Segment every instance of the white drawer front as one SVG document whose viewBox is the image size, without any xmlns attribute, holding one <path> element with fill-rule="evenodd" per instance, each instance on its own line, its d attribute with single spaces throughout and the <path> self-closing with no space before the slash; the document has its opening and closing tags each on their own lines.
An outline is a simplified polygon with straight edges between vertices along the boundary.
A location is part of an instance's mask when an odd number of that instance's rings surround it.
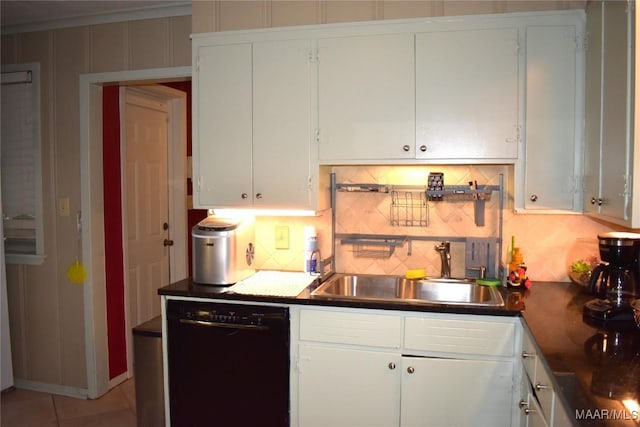
<svg viewBox="0 0 640 427">
<path fill-rule="evenodd" d="M 533 386 L 542 410 L 547 420 L 551 419 L 555 397 L 555 393 L 550 376 L 546 369 L 542 366 L 539 359 L 536 368 L 536 378 Z"/>
<path fill-rule="evenodd" d="M 534 382 L 536 377 L 537 355 L 537 351 L 532 338 L 526 331 L 523 335 L 523 339 L 522 362 L 530 381 Z"/>
<path fill-rule="evenodd" d="M 300 310 L 300 340 L 347 344 L 373 346 L 392 348 L 401 348 L 401 327 L 402 321 L 400 316 L 391 316 L 375 314 L 353 313 L 313 310 Z"/>
<path fill-rule="evenodd" d="M 405 323 L 405 348 L 410 349 L 451 353 L 504 356 L 513 356 L 515 341 L 515 325 L 511 323 L 441 319 L 427 318 L 416 318 L 408 317 Z"/>
</svg>

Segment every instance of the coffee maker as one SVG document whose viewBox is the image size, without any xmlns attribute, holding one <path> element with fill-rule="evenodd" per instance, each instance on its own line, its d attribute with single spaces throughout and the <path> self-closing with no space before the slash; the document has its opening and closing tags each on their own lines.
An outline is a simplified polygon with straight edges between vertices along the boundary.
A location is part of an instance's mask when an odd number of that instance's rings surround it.
<svg viewBox="0 0 640 427">
<path fill-rule="evenodd" d="M 587 302 L 582 310 L 585 317 L 600 321 L 630 321 L 634 318 L 630 302 L 639 297 L 640 269 L 640 234 L 621 232 L 610 232 L 598 235 L 600 257 L 603 262 L 594 269 L 590 278 L 589 291 L 598 297 Z"/>
</svg>

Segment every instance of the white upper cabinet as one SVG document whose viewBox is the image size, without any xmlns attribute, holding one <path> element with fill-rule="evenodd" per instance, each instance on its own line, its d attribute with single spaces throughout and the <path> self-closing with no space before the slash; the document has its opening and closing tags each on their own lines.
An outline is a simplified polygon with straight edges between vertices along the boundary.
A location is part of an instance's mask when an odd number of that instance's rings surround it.
<svg viewBox="0 0 640 427">
<path fill-rule="evenodd" d="M 563 25 L 532 25 L 526 27 L 526 67 L 525 71 L 526 87 L 524 138 L 526 154 L 520 163 L 516 175 L 524 179 L 524 188 L 518 195 L 517 206 L 530 211 L 582 211 L 582 194 L 580 186 L 582 171 L 581 147 L 584 110 L 584 51 L 583 47 L 584 31 L 584 20 L 577 19 L 575 23 Z"/>
<path fill-rule="evenodd" d="M 276 40 L 259 42 L 198 46 L 194 47 L 196 58 L 194 101 L 194 205 L 203 208 L 249 208 L 253 207 L 266 208 L 318 209 L 318 169 L 311 167 L 312 111 L 312 91 L 311 42 L 307 40 Z"/>
<path fill-rule="evenodd" d="M 311 93 L 313 87 L 310 58 L 311 44 L 309 40 L 287 40 L 254 43 L 253 60 L 253 191 L 256 198 L 259 193 L 263 197 L 255 200 L 255 204 L 265 207 L 304 208 L 315 209 L 318 190 L 317 167 L 312 169 L 310 164 L 312 128 Z"/>
<path fill-rule="evenodd" d="M 630 68 L 628 42 L 626 3 L 614 2 L 601 17 L 605 36 L 587 44 L 602 53 L 597 60 L 585 93 L 584 11 L 541 12 L 306 26 L 290 28 L 212 33 L 193 35 L 194 93 L 193 153 L 194 206 L 202 208 L 280 208 L 318 210 L 328 207 L 328 175 L 320 172 L 339 164 L 514 164 L 514 205 L 516 210 L 531 212 L 581 212 L 584 188 L 593 188 L 594 209 L 601 216 L 627 223 L 631 203 Z M 587 102 L 587 113 L 594 117 L 585 123 L 585 95 L 596 101 L 597 109 Z M 587 170 L 582 188 L 583 166 L 597 164 L 597 171 Z M 583 160 L 584 139 L 592 149 Z"/>
<path fill-rule="evenodd" d="M 193 152 L 194 206 L 204 208 L 220 206 L 247 205 L 252 202 L 249 196 L 252 192 L 252 166 L 251 162 L 252 150 L 252 44 L 235 44 L 233 45 L 203 46 L 196 49 L 197 66 L 193 80 Z M 244 200 L 240 197 L 243 193 L 247 194 Z"/>
<path fill-rule="evenodd" d="M 634 172 L 634 161 L 635 145 L 633 136 L 634 116 L 634 98 L 633 72 L 634 50 L 634 7 L 633 2 L 593 2 L 588 5 L 589 40 L 588 45 L 586 148 L 585 165 L 585 211 L 602 219 L 632 228 L 640 227 L 640 194 L 634 191 L 640 181 L 640 174 Z"/>
<path fill-rule="evenodd" d="M 518 28 L 500 28 L 494 29 L 443 31 L 416 34 L 416 157 L 422 159 L 496 159 L 512 161 L 518 156 Z"/>
<path fill-rule="evenodd" d="M 318 83 L 319 103 L 319 159 L 324 162 L 335 160 L 405 159 L 415 157 L 414 147 L 415 137 L 414 37 L 412 33 L 399 34 L 367 35 L 345 37 L 323 38 L 318 41 L 319 79 Z"/>
</svg>

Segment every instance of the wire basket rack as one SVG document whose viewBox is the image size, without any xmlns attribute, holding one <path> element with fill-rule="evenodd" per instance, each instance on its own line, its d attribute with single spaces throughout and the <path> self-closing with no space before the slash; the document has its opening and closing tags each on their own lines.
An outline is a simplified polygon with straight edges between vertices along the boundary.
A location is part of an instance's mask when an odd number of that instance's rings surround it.
<svg viewBox="0 0 640 427">
<path fill-rule="evenodd" d="M 392 190 L 390 193 L 391 198 L 390 213 L 390 223 L 392 226 L 415 227 L 426 227 L 429 223 L 429 210 L 426 195 L 424 191 L 410 191 Z"/>
<path fill-rule="evenodd" d="M 390 238 L 388 239 L 355 239 L 343 240 L 343 243 L 350 243 L 352 246 L 352 251 L 355 257 L 364 258 L 390 258 L 393 254 L 396 247 L 403 245 L 406 239 L 402 238 Z"/>
</svg>

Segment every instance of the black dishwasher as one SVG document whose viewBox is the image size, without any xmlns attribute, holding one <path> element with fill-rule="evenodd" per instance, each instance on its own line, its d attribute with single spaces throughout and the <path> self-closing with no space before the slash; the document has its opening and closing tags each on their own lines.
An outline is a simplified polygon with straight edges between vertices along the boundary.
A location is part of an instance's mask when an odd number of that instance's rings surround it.
<svg viewBox="0 0 640 427">
<path fill-rule="evenodd" d="M 167 326 L 168 381 L 170 401 L 169 405 L 171 425 L 176 427 L 189 426 L 289 426 L 289 371 L 290 367 L 289 338 L 289 309 L 281 307 L 174 300 L 169 300 L 166 308 Z"/>
</svg>

